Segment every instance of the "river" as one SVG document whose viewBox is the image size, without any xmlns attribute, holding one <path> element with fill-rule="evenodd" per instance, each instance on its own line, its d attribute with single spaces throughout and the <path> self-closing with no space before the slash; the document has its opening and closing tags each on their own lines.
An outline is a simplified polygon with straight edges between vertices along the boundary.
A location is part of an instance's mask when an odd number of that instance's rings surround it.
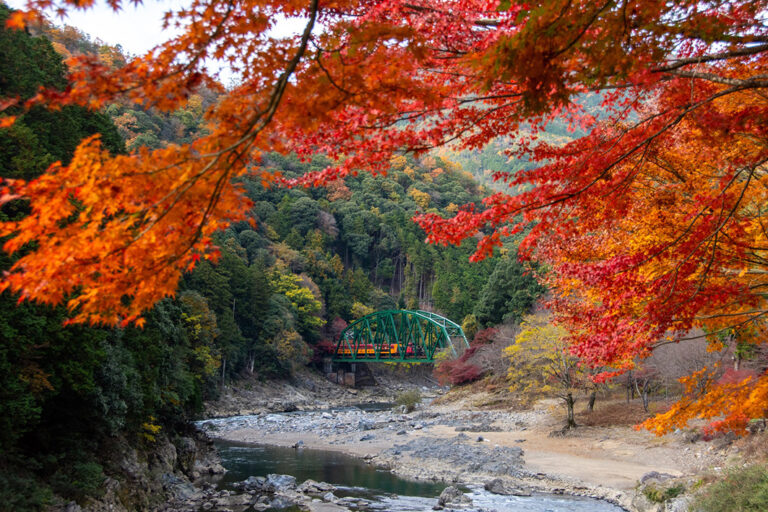
<svg viewBox="0 0 768 512">
<path fill-rule="evenodd" d="M 269 474 L 286 474 L 294 476 L 299 483 L 307 479 L 330 483 L 337 487 L 334 496 L 363 498 L 370 502 L 362 509 L 369 510 L 399 512 L 414 511 L 431 511 L 436 504 L 438 496 L 449 484 L 432 481 L 419 481 L 402 478 L 387 470 L 379 469 L 360 459 L 336 451 L 241 443 L 219 440 L 216 442 L 224 466 L 228 471 L 219 485 L 228 487 L 251 476 L 265 476 Z M 466 510 L 490 512 L 619 512 L 624 509 L 604 501 L 580 497 L 544 494 L 523 497 L 492 494 L 478 485 L 467 485 L 460 488 L 472 499 L 473 506 Z M 223 418 L 219 420 L 207 420 L 208 425 L 212 421 L 222 426 L 233 419 Z M 239 417 L 236 422 L 248 421 L 248 417 Z M 308 413 L 293 413 L 289 416 L 303 415 Z"/>
</svg>

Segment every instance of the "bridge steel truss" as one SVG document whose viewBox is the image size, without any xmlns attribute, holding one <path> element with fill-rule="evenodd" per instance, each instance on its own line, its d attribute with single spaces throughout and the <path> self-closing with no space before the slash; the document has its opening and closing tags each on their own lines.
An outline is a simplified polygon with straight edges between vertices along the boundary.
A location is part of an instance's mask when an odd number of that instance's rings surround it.
<svg viewBox="0 0 768 512">
<path fill-rule="evenodd" d="M 333 354 L 333 362 L 391 362 L 432 363 L 437 352 L 449 347 L 454 357 L 458 356 L 456 344 L 461 352 L 470 346 L 461 327 L 450 320 L 432 312 L 417 310 L 383 310 L 365 316 L 352 323 L 341 333 Z"/>
</svg>

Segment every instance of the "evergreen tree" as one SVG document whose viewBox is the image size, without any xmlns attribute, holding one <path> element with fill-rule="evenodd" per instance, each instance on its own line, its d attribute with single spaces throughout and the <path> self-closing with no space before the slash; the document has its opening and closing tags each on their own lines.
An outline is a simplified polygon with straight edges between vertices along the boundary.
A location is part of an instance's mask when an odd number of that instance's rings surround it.
<svg viewBox="0 0 768 512">
<path fill-rule="evenodd" d="M 481 325 L 489 326 L 503 322 L 519 323 L 524 315 L 528 313 L 535 300 L 543 294 L 544 289 L 532 275 L 530 269 L 517 261 L 516 257 L 510 256 L 499 260 L 481 293 L 480 297 L 474 310 L 474 314 Z"/>
</svg>

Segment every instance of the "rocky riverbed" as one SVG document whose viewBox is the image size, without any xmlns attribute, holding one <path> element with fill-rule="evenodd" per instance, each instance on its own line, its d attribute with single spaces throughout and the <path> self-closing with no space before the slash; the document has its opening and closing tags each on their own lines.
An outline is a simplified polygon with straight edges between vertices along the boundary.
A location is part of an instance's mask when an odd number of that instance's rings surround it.
<svg viewBox="0 0 768 512">
<path fill-rule="evenodd" d="M 342 407 L 354 404 L 392 402 L 398 394 L 406 390 L 418 389 L 426 396 L 434 396 L 436 392 L 442 391 L 425 370 L 420 368 L 404 370 L 395 368 L 383 370 L 379 368 L 373 369 L 378 385 L 373 387 L 353 388 L 338 385 L 327 380 L 318 373 L 305 368 L 297 369 L 291 380 L 279 381 L 261 381 L 253 379 L 245 380 L 225 389 L 217 400 L 206 402 L 204 415 L 208 418 L 213 418 L 248 415 L 275 412 L 288 412 L 300 410 L 315 410 Z"/>
<path fill-rule="evenodd" d="M 398 473 L 408 477 L 456 482 L 464 481 L 467 474 L 481 474 L 487 476 L 524 476 L 522 455 L 524 451 L 519 447 L 504 447 L 492 444 L 477 432 L 526 430 L 527 424 L 537 413 L 521 413 L 513 416 L 500 412 L 456 412 L 445 414 L 429 411 L 421 411 L 405 414 L 390 410 L 380 411 L 364 411 L 353 406 L 344 410 L 311 412 L 271 413 L 206 420 L 198 423 L 199 428 L 212 437 L 236 441 L 273 443 L 275 437 L 281 438 L 284 445 L 289 440 L 297 446 L 318 446 L 318 440 L 329 446 L 338 446 L 343 451 L 354 454 L 366 451 L 364 457 L 379 466 L 394 470 Z M 452 437 L 426 435 L 439 428 L 452 428 L 458 433 Z"/>
<path fill-rule="evenodd" d="M 408 414 L 394 410 L 370 411 L 351 407 L 341 410 L 258 414 L 206 420 L 198 423 L 199 428 L 212 437 L 233 441 L 293 446 L 297 449 L 308 447 L 337 450 L 360 457 L 379 468 L 390 470 L 406 478 L 443 482 L 460 485 L 489 486 L 500 494 L 524 496 L 534 493 L 570 494 L 603 499 L 620 504 L 628 500 L 620 491 L 604 488 L 593 488 L 550 478 L 527 469 L 524 463 L 523 440 L 512 447 L 501 445 L 486 438 L 491 433 L 524 432 L 546 412 L 539 411 L 513 413 L 498 411 L 438 411 L 427 408 Z"/>
<path fill-rule="evenodd" d="M 482 487 L 461 488 L 447 485 L 437 497 L 429 497 L 371 494 L 369 498 L 343 494 L 362 489 L 338 487 L 328 483 L 308 479 L 299 484 L 293 475 L 269 474 L 265 477 L 250 477 L 234 484 L 235 490 L 218 489 L 211 485 L 190 495 L 176 498 L 160 509 L 162 512 L 213 511 L 246 512 L 281 511 L 336 512 L 378 511 L 389 512 L 428 512 L 434 510 L 473 512 L 538 512 L 556 510 L 566 510 L 570 512 L 619 512 L 619 508 L 606 503 L 549 495 L 518 497 L 516 488 L 511 488 L 497 479 Z"/>
<path fill-rule="evenodd" d="M 310 372 L 287 383 L 250 384 L 225 394 L 219 402 L 208 406 L 209 419 L 198 422 L 199 428 L 215 439 L 257 445 L 317 449 L 352 455 L 369 465 L 408 479 L 479 489 L 492 484 L 512 496 L 543 493 L 599 498 L 635 512 L 678 512 L 688 509 L 685 495 L 660 504 L 647 501 L 643 491 L 646 487 L 681 486 L 694 489 L 697 476 L 705 471 L 718 471 L 729 456 L 728 447 L 699 442 L 683 432 L 659 438 L 627 426 L 583 427 L 552 437 L 561 428 L 561 414 L 556 402 L 541 402 L 532 410 L 488 410 L 481 405 L 492 401 L 475 394 L 441 406 L 430 403 L 446 391 L 426 381 L 399 375 L 378 376 L 379 387 L 352 389 L 337 386 Z M 411 414 L 387 407 L 383 410 L 371 410 L 371 402 L 391 402 L 400 391 L 417 388 L 427 399 Z M 347 504 L 315 497 L 296 499 L 300 510 L 323 503 L 355 510 Z M 209 489 L 209 493 L 235 492 Z"/>
</svg>

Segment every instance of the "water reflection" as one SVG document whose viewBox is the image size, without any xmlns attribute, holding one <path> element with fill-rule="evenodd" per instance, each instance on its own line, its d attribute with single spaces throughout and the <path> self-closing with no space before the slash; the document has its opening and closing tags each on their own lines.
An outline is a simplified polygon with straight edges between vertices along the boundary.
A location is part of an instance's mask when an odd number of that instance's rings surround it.
<svg viewBox="0 0 768 512">
<path fill-rule="evenodd" d="M 429 497 L 438 496 L 447 485 L 443 483 L 412 481 L 399 478 L 389 471 L 377 469 L 358 459 L 337 452 L 308 449 L 298 449 L 265 445 L 250 445 L 239 443 L 217 441 L 217 446 L 227 471 L 222 482 L 226 485 L 243 480 L 250 476 L 265 476 L 270 473 L 294 475 L 299 483 L 307 479 L 326 482 L 339 486 L 364 488 L 382 493 Z"/>
</svg>

